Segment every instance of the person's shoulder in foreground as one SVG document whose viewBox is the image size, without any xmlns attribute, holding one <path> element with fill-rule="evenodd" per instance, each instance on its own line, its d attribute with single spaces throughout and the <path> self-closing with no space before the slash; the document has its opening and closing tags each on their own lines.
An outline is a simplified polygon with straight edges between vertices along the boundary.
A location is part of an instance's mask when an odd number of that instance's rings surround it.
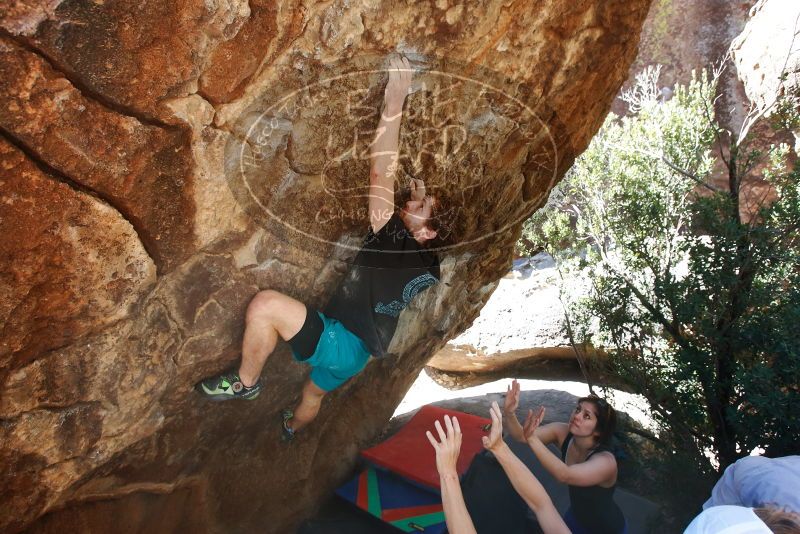
<svg viewBox="0 0 800 534">
<path fill-rule="evenodd" d="M 750 456 L 742 458 L 727 468 L 720 479 L 713 488 L 711 496 L 703 506 L 704 510 L 717 505 L 735 505 L 749 507 L 775 506 L 781 508 L 787 508 L 796 513 L 800 513 L 800 455 L 770 458 L 762 456 Z"/>
</svg>

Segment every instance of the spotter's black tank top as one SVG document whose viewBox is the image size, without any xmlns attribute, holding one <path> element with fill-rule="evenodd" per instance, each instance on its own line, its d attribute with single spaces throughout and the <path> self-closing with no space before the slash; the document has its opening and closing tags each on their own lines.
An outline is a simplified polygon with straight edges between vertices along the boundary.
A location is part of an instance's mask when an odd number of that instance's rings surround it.
<svg viewBox="0 0 800 534">
<path fill-rule="evenodd" d="M 623 532 L 625 525 L 625 520 L 621 510 L 613 499 L 616 484 L 608 488 L 600 486 L 568 486 L 572 512 L 576 520 L 589 532 L 596 534 L 619 534 Z M 561 447 L 562 458 L 566 464 L 567 450 L 573 434 L 568 433 Z M 587 457 L 586 461 L 593 455 L 600 452 L 613 452 L 608 447 L 598 446 Z"/>
</svg>

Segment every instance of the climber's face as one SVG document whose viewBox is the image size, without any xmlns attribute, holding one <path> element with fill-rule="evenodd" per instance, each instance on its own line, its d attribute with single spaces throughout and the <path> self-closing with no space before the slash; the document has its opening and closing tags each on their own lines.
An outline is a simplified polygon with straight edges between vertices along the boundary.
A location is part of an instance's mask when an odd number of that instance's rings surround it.
<svg viewBox="0 0 800 534">
<path fill-rule="evenodd" d="M 414 236 L 418 242 L 423 243 L 435 237 L 437 232 L 430 228 L 429 222 L 435 208 L 437 200 L 434 196 L 426 195 L 420 200 L 408 200 L 400 211 L 399 215 L 405 226 Z"/>
</svg>

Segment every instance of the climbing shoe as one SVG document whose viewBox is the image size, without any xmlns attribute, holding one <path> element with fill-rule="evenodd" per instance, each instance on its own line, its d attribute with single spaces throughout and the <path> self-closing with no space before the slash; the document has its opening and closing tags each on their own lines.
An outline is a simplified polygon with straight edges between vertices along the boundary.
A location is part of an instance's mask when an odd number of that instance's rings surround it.
<svg viewBox="0 0 800 534">
<path fill-rule="evenodd" d="M 295 431 L 288 425 L 289 421 L 293 418 L 293 414 L 292 410 L 286 409 L 281 413 L 282 423 L 281 427 L 282 429 L 282 440 L 285 442 L 292 442 L 295 436 Z"/>
<path fill-rule="evenodd" d="M 262 387 L 260 379 L 251 387 L 244 386 L 236 371 L 228 371 L 220 375 L 208 378 L 198 383 L 196 387 L 197 391 L 214 401 L 223 401 L 231 399 L 240 399 L 253 400 L 260 394 Z"/>
</svg>

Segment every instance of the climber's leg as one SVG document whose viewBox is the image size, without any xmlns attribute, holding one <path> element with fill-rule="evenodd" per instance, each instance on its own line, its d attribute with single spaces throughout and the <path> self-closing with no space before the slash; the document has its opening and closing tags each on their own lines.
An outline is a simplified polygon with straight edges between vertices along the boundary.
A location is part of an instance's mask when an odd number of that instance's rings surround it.
<svg viewBox="0 0 800 534">
<path fill-rule="evenodd" d="M 328 393 L 316 385 L 309 379 L 304 386 L 301 402 L 294 410 L 294 418 L 287 424 L 294 432 L 309 424 L 317 415 L 323 398 Z"/>
<path fill-rule="evenodd" d="M 246 323 L 242 351 L 242 360 L 239 371 L 240 376 L 245 385 L 254 384 L 258 379 L 268 357 L 274 350 L 279 335 L 284 340 L 291 340 L 302 328 L 306 319 L 307 311 L 305 304 L 291 297 L 275 291 L 267 290 L 258 293 L 249 304 L 246 317 Z"/>
<path fill-rule="evenodd" d="M 307 311 L 306 307 L 302 302 L 276 291 L 264 290 L 256 294 L 248 306 L 242 352 L 242 360 L 238 370 L 232 370 L 205 380 L 198 384 L 198 391 L 215 400 L 226 400 L 234 398 L 255 399 L 261 391 L 260 374 L 268 357 L 273 352 L 279 336 L 285 340 L 290 340 L 300 331 L 306 321 Z"/>
<path fill-rule="evenodd" d="M 302 399 L 293 412 L 288 410 L 283 412 L 283 436 L 286 441 L 293 439 L 294 433 L 308 424 L 317 416 L 323 399 L 327 392 L 316 385 L 310 378 L 307 380 L 303 389 Z"/>
</svg>

